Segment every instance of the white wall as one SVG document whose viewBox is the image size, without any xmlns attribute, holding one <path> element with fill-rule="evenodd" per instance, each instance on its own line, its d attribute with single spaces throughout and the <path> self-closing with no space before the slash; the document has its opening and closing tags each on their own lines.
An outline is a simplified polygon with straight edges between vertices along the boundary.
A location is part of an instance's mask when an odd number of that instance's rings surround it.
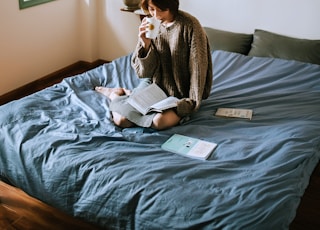
<svg viewBox="0 0 320 230">
<path fill-rule="evenodd" d="M 62 68 L 78 61 L 80 57 L 87 56 L 85 47 L 82 52 L 80 42 L 87 44 L 89 39 L 79 39 L 80 35 L 80 7 L 77 0 L 63 0 L 55 1 L 22 10 L 19 10 L 18 0 L 0 0 L 0 7 L 0 95 Z"/>
<path fill-rule="evenodd" d="M 91 62 L 99 59 L 99 30 L 98 11 L 99 7 L 98 3 L 101 1 L 93 0 L 76 0 L 76 8 L 79 8 L 79 11 L 77 11 L 78 31 L 76 38 L 78 43 L 77 50 L 79 53 L 76 60 L 82 60 Z"/>
<path fill-rule="evenodd" d="M 202 25 L 224 30 L 246 33 L 253 33 L 255 29 L 263 29 L 282 34 L 301 38 L 320 39 L 320 0 L 223 0 L 180 0 L 180 9 L 184 10 L 191 13 L 199 19 Z M 119 11 L 122 5 L 122 1 L 110 0 L 101 0 L 99 23 L 99 39 L 100 57 L 104 59 L 110 60 L 129 53 L 134 49 L 137 39 L 138 27 L 140 22 L 137 15 Z"/>
<path fill-rule="evenodd" d="M 116 58 L 127 54 L 133 51 L 136 45 L 138 38 L 138 27 L 140 23 L 140 19 L 139 16 L 132 13 L 126 12 L 120 10 L 123 6 L 123 0 L 98 0 L 99 24 L 99 55 L 101 59 L 108 60 L 112 60 Z"/>
<path fill-rule="evenodd" d="M 180 0 L 180 4 L 181 8 L 191 13 L 198 18 L 203 25 L 237 32 L 253 33 L 254 29 L 258 28 L 301 38 L 320 39 L 320 0 L 196 0 Z"/>
<path fill-rule="evenodd" d="M 18 0 L 0 0 L 0 95 L 62 68 L 81 60 L 92 61 L 99 59 L 111 60 L 127 54 L 134 50 L 138 37 L 139 16 L 131 13 L 120 11 L 123 6 L 123 0 L 59 0 L 29 8 L 19 11 Z M 257 28 L 292 36 L 303 38 L 320 39 L 320 0 L 314 0 L 186 0 L 180 0 L 181 9 L 191 13 L 199 19 L 202 25 L 235 32 L 252 33 Z"/>
</svg>

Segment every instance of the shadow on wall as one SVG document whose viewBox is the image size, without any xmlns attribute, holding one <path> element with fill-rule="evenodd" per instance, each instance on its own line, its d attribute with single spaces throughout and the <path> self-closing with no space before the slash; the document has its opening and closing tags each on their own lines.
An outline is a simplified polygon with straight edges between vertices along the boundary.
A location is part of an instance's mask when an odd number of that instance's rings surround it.
<svg viewBox="0 0 320 230">
<path fill-rule="evenodd" d="M 121 56 L 126 55 L 132 52 L 137 44 L 138 36 L 138 29 L 140 22 L 139 16 L 133 13 L 125 12 L 120 10 L 124 5 L 122 1 L 101 0 L 96 4 L 98 4 L 97 8 L 99 12 L 98 15 L 99 31 L 98 35 L 99 49 L 99 55 L 101 59 L 112 60 Z"/>
</svg>

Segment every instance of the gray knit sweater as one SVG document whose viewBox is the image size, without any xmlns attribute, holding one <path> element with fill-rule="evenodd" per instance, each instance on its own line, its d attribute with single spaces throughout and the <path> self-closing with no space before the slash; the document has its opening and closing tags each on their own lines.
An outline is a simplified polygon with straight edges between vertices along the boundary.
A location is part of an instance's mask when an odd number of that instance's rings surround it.
<svg viewBox="0 0 320 230">
<path fill-rule="evenodd" d="M 179 11 L 174 23 L 168 27 L 161 25 L 160 33 L 152 42 L 150 49 L 147 51 L 142 47 L 142 43 L 139 41 L 132 57 L 132 65 L 137 74 L 140 78 L 152 78 L 152 81 L 158 84 L 167 94 L 181 99 L 178 103 L 177 110 L 177 114 L 182 117 L 190 114 L 199 109 L 202 99 L 206 99 L 209 95 L 212 83 L 212 63 L 210 49 L 207 37 L 202 27 L 197 19 L 191 15 L 183 11 Z"/>
</svg>

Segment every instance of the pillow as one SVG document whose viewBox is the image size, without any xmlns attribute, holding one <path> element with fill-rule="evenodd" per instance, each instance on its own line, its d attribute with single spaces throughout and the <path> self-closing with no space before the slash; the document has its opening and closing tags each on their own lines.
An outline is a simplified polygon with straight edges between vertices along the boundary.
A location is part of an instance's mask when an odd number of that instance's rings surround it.
<svg viewBox="0 0 320 230">
<path fill-rule="evenodd" d="M 207 27 L 203 27 L 208 37 L 211 50 L 222 50 L 226 51 L 239 53 L 242 54 L 247 55 L 251 47 L 253 36 L 252 34 L 248 34 L 236 33 L 227 31 L 219 30 Z"/>
<path fill-rule="evenodd" d="M 316 64 L 320 64 L 320 40 L 316 40 L 300 39 L 286 36 L 269 32 L 264 30 L 256 29 L 254 33 L 252 47 L 248 55 L 251 56 L 270 57 L 307 62 Z"/>
</svg>

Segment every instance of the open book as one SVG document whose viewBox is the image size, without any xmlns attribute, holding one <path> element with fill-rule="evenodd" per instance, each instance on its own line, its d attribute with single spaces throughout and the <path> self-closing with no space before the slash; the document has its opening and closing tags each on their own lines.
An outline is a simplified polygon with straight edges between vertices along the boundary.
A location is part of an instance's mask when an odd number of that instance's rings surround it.
<svg viewBox="0 0 320 230">
<path fill-rule="evenodd" d="M 172 136 L 165 142 L 161 145 L 161 148 L 165 150 L 185 156 L 197 159 L 201 159 L 203 160 L 207 159 L 217 146 L 217 144 L 215 143 L 202 140 L 195 138 L 182 135 L 178 134 L 175 134 Z"/>
<path fill-rule="evenodd" d="M 145 115 L 150 112 L 154 111 L 155 112 L 161 112 L 167 109 L 173 108 L 177 106 L 177 102 L 179 99 L 175 97 L 170 96 L 169 98 L 165 93 L 157 84 L 154 83 L 140 90 L 136 91 L 131 95 L 130 96 L 128 100 L 128 103 L 136 109 L 142 114 Z"/>
</svg>

